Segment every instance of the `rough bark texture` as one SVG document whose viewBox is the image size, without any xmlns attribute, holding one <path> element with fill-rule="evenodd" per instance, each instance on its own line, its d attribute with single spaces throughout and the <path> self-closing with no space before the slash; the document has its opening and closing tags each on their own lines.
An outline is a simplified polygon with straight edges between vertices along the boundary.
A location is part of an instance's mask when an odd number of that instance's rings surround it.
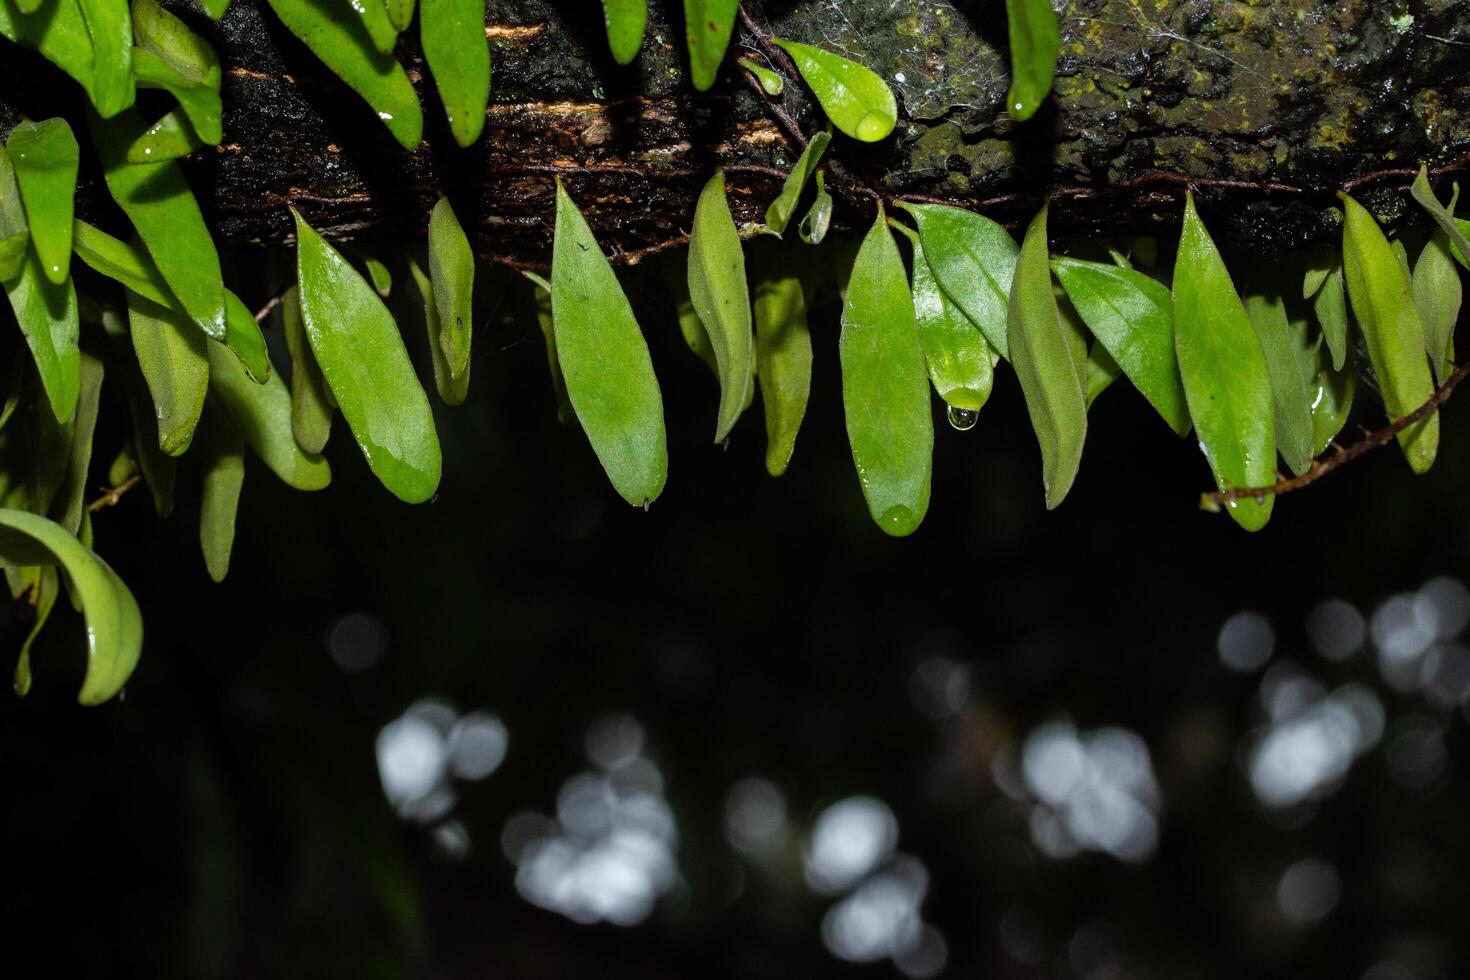
<svg viewBox="0 0 1470 980">
<path fill-rule="evenodd" d="M 1401 190 L 1421 159 L 1447 174 L 1462 168 L 1470 136 L 1470 4 L 1448 0 L 1068 0 L 1059 11 L 1064 50 L 1052 104 L 1025 126 L 1008 121 L 1004 5 L 998 0 L 766 0 L 745 5 L 763 32 L 821 44 L 868 64 L 893 82 L 904 111 L 894 138 L 871 148 L 840 138 L 834 148 L 840 224 L 865 223 L 875 197 L 922 195 L 945 199 L 1014 223 L 1029 215 L 1044 194 L 1057 202 L 1051 222 L 1058 233 L 1138 233 L 1174 227 L 1186 182 L 1196 182 L 1218 235 L 1269 253 L 1327 239 L 1336 227 L 1334 192 L 1349 185 L 1387 220 L 1403 211 Z M 453 145 L 411 30 L 398 51 L 423 96 L 427 139 L 413 154 L 399 150 L 367 108 L 274 20 L 263 0 L 235 0 L 221 25 L 177 5 L 219 48 L 227 69 L 225 140 L 188 161 L 190 177 L 221 235 L 232 242 L 289 242 L 288 201 L 333 238 L 401 241 L 422 235 L 434 199 L 447 192 L 484 258 L 520 265 L 540 265 L 548 254 L 554 177 L 561 176 L 609 247 L 630 260 L 681 241 L 699 187 L 716 166 L 727 169 L 737 219 L 757 221 L 799 149 L 790 122 L 809 133 L 822 121 L 799 83 L 789 84 L 777 110 L 757 95 L 730 58 L 714 92 L 696 95 L 685 80 L 680 4 L 656 0 L 641 59 L 625 69 L 608 57 L 599 6 L 592 1 L 486 0 L 494 63 L 492 102 L 484 138 L 467 151 Z M 0 130 L 68 85 L 37 59 L 0 42 Z M 765 51 L 752 33 L 737 26 L 736 43 L 763 59 Z"/>
</svg>

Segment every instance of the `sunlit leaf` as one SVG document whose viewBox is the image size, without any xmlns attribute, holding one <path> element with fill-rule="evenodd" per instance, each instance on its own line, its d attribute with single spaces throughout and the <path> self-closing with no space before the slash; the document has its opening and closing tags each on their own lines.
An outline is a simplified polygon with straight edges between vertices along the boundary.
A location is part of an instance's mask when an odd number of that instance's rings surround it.
<svg viewBox="0 0 1470 980">
<path fill-rule="evenodd" d="M 767 434 L 766 467 L 771 476 L 780 476 L 788 467 L 808 403 L 811 381 L 812 351 L 803 283 L 791 247 L 759 242 L 752 256 L 755 352 Z"/>
<path fill-rule="evenodd" d="M 154 405 L 160 449 L 171 457 L 183 453 L 189 446 L 202 411 L 209 384 L 209 370 L 205 336 L 180 312 L 150 301 L 134 293 L 128 293 L 129 331 L 134 352 Z"/>
<path fill-rule="evenodd" d="M 813 136 L 784 182 L 781 192 L 768 208 L 765 217 L 765 226 L 778 235 L 783 234 L 796 211 L 803 191 L 815 172 L 831 140 L 831 131 L 821 131 Z"/>
<path fill-rule="evenodd" d="M 1305 325 L 1289 323 L 1284 299 L 1280 295 L 1252 293 L 1245 298 L 1246 310 L 1265 358 L 1272 389 L 1274 431 L 1277 449 L 1293 473 L 1301 476 L 1310 466 L 1314 457 L 1314 433 L 1311 410 L 1311 392 L 1300 368 L 1300 351 L 1304 345 Z"/>
<path fill-rule="evenodd" d="M 1463 300 L 1463 286 L 1450 250 L 1450 238 L 1440 229 L 1435 232 L 1419 255 L 1412 274 L 1412 293 L 1423 325 L 1426 347 L 1437 383 L 1442 383 L 1451 371 L 1454 353 L 1454 332 Z"/>
<path fill-rule="evenodd" d="M 995 361 L 998 357 L 978 329 L 941 289 L 928 261 L 919 235 L 896 223 L 894 227 L 909 237 L 913 247 L 912 293 L 916 319 L 929 377 L 936 391 L 955 417 L 953 409 L 965 414 L 957 416 L 964 423 L 972 423 L 973 417 L 988 401 L 993 387 Z"/>
<path fill-rule="evenodd" d="M 468 375 L 471 355 L 473 290 L 475 269 L 475 259 L 469 243 L 446 197 L 441 197 L 432 212 L 428 235 L 428 260 L 438 317 L 437 340 L 451 374 L 456 378 Z"/>
<path fill-rule="evenodd" d="M 69 275 L 74 201 L 79 159 L 79 147 L 69 125 L 62 118 L 50 118 L 38 123 L 24 120 L 17 124 L 9 135 L 6 147 L 13 165 L 30 232 L 32 246 L 38 256 L 44 275 L 54 284 L 62 284 Z"/>
<path fill-rule="evenodd" d="M 724 442 L 747 403 L 750 390 L 754 352 L 751 311 L 742 243 L 726 199 L 724 174 L 718 171 L 705 187 L 697 203 L 689 249 L 688 276 L 690 299 L 704 326 L 715 357 L 721 392 L 714 442 Z"/>
<path fill-rule="evenodd" d="M 892 91 L 883 79 L 867 67 L 815 46 L 777 38 L 773 41 L 789 54 L 834 126 L 846 135 L 865 142 L 880 142 L 892 133 L 897 121 L 897 103 Z"/>
<path fill-rule="evenodd" d="M 693 84 L 700 91 L 708 90 L 714 83 L 728 46 L 740 0 L 684 0 L 685 30 Z"/>
<path fill-rule="evenodd" d="M 293 285 L 283 294 L 281 308 L 283 332 L 292 366 L 290 383 L 292 432 L 298 444 L 308 453 L 320 454 L 329 440 L 335 408 L 335 404 L 306 336 L 300 308 L 298 287 Z"/>
<path fill-rule="evenodd" d="M 647 0 L 603 0 L 603 4 L 608 42 L 615 60 L 620 64 L 629 64 L 637 57 L 641 47 L 648 17 Z"/>
<path fill-rule="evenodd" d="M 1000 224 L 973 212 L 944 205 L 922 204 L 902 204 L 915 220 L 928 263 L 944 292 L 984 334 L 993 349 L 1008 359 L 1007 331 L 1010 289 L 1019 249 L 1011 235 Z"/>
<path fill-rule="evenodd" d="M 485 31 L 485 9 L 483 0 L 420 0 L 420 35 L 424 53 L 446 112 L 452 134 L 459 146 L 469 146 L 479 138 L 485 123 L 491 80 L 490 48 Z"/>
<path fill-rule="evenodd" d="M 227 574 L 235 535 L 238 504 L 244 477 L 244 438 L 226 413 L 216 410 L 206 415 L 202 431 L 203 453 L 203 471 L 199 539 L 207 571 L 213 582 L 222 582 Z"/>
<path fill-rule="evenodd" d="M 1051 0 L 1006 0 L 1011 60 L 1012 79 L 1007 98 L 1007 111 L 1018 122 L 1031 118 L 1050 93 L 1060 46 L 1060 33 Z"/>
</svg>

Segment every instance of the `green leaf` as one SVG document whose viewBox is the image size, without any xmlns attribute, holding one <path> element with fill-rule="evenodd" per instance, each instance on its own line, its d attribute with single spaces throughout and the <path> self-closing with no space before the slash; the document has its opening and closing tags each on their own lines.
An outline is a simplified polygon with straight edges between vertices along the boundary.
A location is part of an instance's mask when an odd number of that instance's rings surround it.
<svg viewBox="0 0 1470 980">
<path fill-rule="evenodd" d="M 21 578 L 14 596 L 19 601 L 26 601 L 34 608 L 31 628 L 20 650 L 15 671 L 13 685 L 17 695 L 24 696 L 29 693 L 32 682 L 30 666 L 30 650 L 47 621 L 60 591 L 59 576 L 54 566 L 32 566 L 15 570 L 15 574 Z"/>
<path fill-rule="evenodd" d="M 1011 58 L 1012 79 L 1007 98 L 1007 108 L 1012 119 L 1021 122 L 1031 118 L 1050 93 L 1057 59 L 1060 49 L 1060 33 L 1051 0 L 1006 0 Z"/>
<path fill-rule="evenodd" d="M 784 182 L 781 192 L 768 208 L 765 217 L 765 226 L 778 235 L 783 234 L 794 215 L 805 187 L 815 172 L 831 140 L 831 131 L 821 131 L 813 136 Z"/>
<path fill-rule="evenodd" d="M 77 257 L 96 272 L 121 284 L 132 291 L 155 303 L 182 309 L 152 259 L 146 252 L 134 248 L 89 224 L 78 219 L 73 224 L 73 248 Z"/>
<path fill-rule="evenodd" d="M 131 142 L 127 149 L 125 159 L 130 164 L 142 164 L 178 159 L 206 145 L 205 141 L 198 136 L 184 111 L 176 107 L 165 114 Z"/>
<path fill-rule="evenodd" d="M 203 431 L 203 472 L 199 537 L 207 572 L 215 583 L 222 582 L 227 574 L 235 535 L 238 504 L 244 477 L 244 438 L 228 416 L 218 411 L 212 411 L 205 417 Z"/>
<path fill-rule="evenodd" d="M 472 341 L 472 311 L 475 259 L 469 243 L 446 197 L 441 197 L 432 212 L 428 235 L 428 251 L 429 269 L 438 316 L 437 340 L 451 374 L 457 379 L 468 375 Z"/>
<path fill-rule="evenodd" d="M 1435 232 L 1418 257 L 1412 274 L 1412 293 L 1423 325 L 1426 347 L 1436 382 L 1441 384 L 1452 370 L 1454 350 L 1453 338 L 1463 299 L 1463 285 L 1451 254 L 1449 238 L 1441 228 Z"/>
<path fill-rule="evenodd" d="M 0 34 L 12 41 L 35 49 L 79 84 L 101 112 L 94 81 L 94 46 L 79 0 L 51 0 L 42 11 L 40 2 L 0 0 Z M 109 98 L 116 97 L 110 91 Z"/>
<path fill-rule="evenodd" d="M 24 264 L 30 242 L 30 236 L 25 213 L 11 160 L 4 147 L 0 145 L 0 283 L 19 274 Z"/>
<path fill-rule="evenodd" d="M 1293 474 L 1301 475 L 1310 467 L 1314 457 L 1314 433 L 1311 409 L 1311 392 L 1302 374 L 1300 350 L 1305 346 L 1305 326 L 1289 323 L 1284 299 L 1278 294 L 1252 293 L 1245 298 L 1245 307 L 1265 359 L 1272 389 L 1274 433 L 1278 450 Z"/>
<path fill-rule="evenodd" d="M 1313 296 L 1313 311 L 1321 329 L 1323 338 L 1331 354 L 1334 370 L 1341 370 L 1346 362 L 1348 347 L 1348 311 L 1341 255 L 1335 254 L 1335 261 L 1325 278 L 1321 287 Z"/>
<path fill-rule="evenodd" d="M 1086 403 L 1084 387 L 1085 363 L 1075 356 L 1074 344 L 1061 320 L 1052 286 L 1047 237 L 1047 209 L 1045 205 L 1028 228 L 1017 262 L 1008 308 L 1008 341 L 1011 361 L 1020 382 L 1043 459 L 1043 480 L 1048 510 L 1056 507 L 1066 497 L 1080 465 L 1087 427 Z"/>
<path fill-rule="evenodd" d="M 205 337 L 185 315 L 130 292 L 128 296 L 129 331 L 134 352 L 154 405 L 160 449 L 169 456 L 179 456 L 188 448 L 201 414 L 209 384 L 209 371 Z"/>
<path fill-rule="evenodd" d="M 718 378 L 719 370 L 709 338 L 690 297 L 688 274 L 688 248 L 680 248 L 663 253 L 660 259 L 660 273 L 675 309 L 676 320 L 683 338 L 689 349 L 707 365 L 712 373 Z"/>
<path fill-rule="evenodd" d="M 1183 228 L 1174 271 L 1174 323 L 1177 360 L 1194 427 L 1219 489 L 1264 487 L 1274 483 L 1276 450 L 1271 379 L 1263 350 L 1223 262 L 1195 208 L 1192 193 L 1187 195 Z M 1228 509 L 1233 519 L 1246 530 L 1258 530 L 1266 524 L 1274 505 L 1274 495 L 1258 499 L 1247 498 L 1229 502 Z"/>
<path fill-rule="evenodd" d="M 327 444 L 331 430 L 335 404 L 306 336 L 300 308 L 298 287 L 294 284 L 283 295 L 281 306 L 283 331 L 292 366 L 290 383 L 292 432 L 297 443 L 308 453 L 320 454 Z"/>
<path fill-rule="evenodd" d="M 133 431 L 132 445 L 142 477 L 149 489 L 158 517 L 166 517 L 172 512 L 178 461 L 161 450 L 155 409 L 128 337 L 129 331 L 121 312 L 109 307 L 103 311 L 102 322 L 113 353 L 112 369 L 114 377 L 121 378 Z"/>
<path fill-rule="evenodd" d="M 992 348 L 1008 359 L 1008 323 L 1009 297 L 1019 248 L 1008 232 L 994 221 L 969 211 L 944 205 L 903 203 L 903 207 L 914 217 L 927 260 L 942 290 L 984 334 Z"/>
<path fill-rule="evenodd" d="M 163 8 L 154 0 L 131 0 L 135 44 L 167 63 L 185 82 L 206 86 L 218 92 L 222 79 L 220 62 L 213 46 L 196 34 L 179 18 Z"/>
<path fill-rule="evenodd" d="M 1304 351 L 1303 372 L 1307 382 L 1310 400 L 1313 432 L 1313 455 L 1317 456 L 1325 451 L 1345 425 L 1351 409 L 1356 388 L 1356 373 L 1349 367 L 1334 369 L 1319 340 Z"/>
<path fill-rule="evenodd" d="M 1311 248 L 1302 253 L 1306 268 L 1303 275 L 1302 299 L 1306 300 L 1314 297 L 1326 282 L 1333 269 L 1340 263 L 1340 258 L 1336 249 L 1329 246 Z"/>
<path fill-rule="evenodd" d="M 1348 295 L 1364 339 L 1389 418 L 1398 419 L 1415 411 L 1432 396 L 1434 388 L 1427 359 L 1423 325 L 1414 303 L 1410 278 L 1374 218 L 1351 197 L 1343 194 L 1345 209 L 1343 252 Z M 1439 422 L 1436 412 L 1398 433 L 1399 443 L 1414 472 L 1423 473 L 1431 467 L 1437 451 Z"/>
<path fill-rule="evenodd" d="M 550 283 L 535 273 L 523 272 L 524 276 L 535 285 L 529 292 L 521 294 L 529 298 L 528 313 L 535 319 L 544 339 L 550 377 L 557 409 L 557 417 L 560 424 L 570 426 L 576 424 L 576 416 L 568 396 L 556 349 Z M 702 333 L 702 326 L 698 324 L 695 315 L 696 325 Z M 680 276 L 678 281 L 685 282 L 684 277 Z M 692 304 L 688 304 L 692 314 Z"/>
<path fill-rule="evenodd" d="M 1175 352 L 1173 301 L 1168 288 L 1147 275 L 1119 266 L 1059 256 L 1052 261 L 1052 269 L 1090 332 L 1177 435 L 1184 436 L 1190 431 L 1191 421 Z"/>
<path fill-rule="evenodd" d="M 773 41 L 789 54 L 834 126 L 844 134 L 864 142 L 878 142 L 888 137 L 896 126 L 897 104 L 893 92 L 882 78 L 864 66 L 818 47 L 777 38 Z"/>
<path fill-rule="evenodd" d="M 1463 264 L 1465 257 L 1470 256 L 1470 244 L 1465 233 L 1453 217 L 1454 201 L 1448 210 L 1440 204 L 1428 181 L 1427 165 L 1421 163 L 1421 168 L 1411 188 L 1411 195 L 1429 214 L 1443 234 L 1454 244 Z"/>
<path fill-rule="evenodd" d="M 714 83 L 728 46 L 740 0 L 684 0 L 686 38 L 690 60 L 692 81 L 699 91 L 708 90 Z"/>
<path fill-rule="evenodd" d="M 380 260 L 371 256 L 362 256 L 362 260 L 370 282 L 380 297 L 386 299 L 390 296 L 392 288 L 392 275 L 387 265 Z"/>
<path fill-rule="evenodd" d="M 110 118 L 133 104 L 135 95 L 132 72 L 133 32 L 130 11 L 126 0 L 78 0 L 91 39 L 93 50 L 94 102 L 96 111 L 105 118 Z"/>
<path fill-rule="evenodd" d="M 442 464 L 440 446 L 429 401 L 414 371 L 393 317 L 365 279 L 293 210 L 298 238 L 298 276 L 302 317 L 307 337 L 326 381 L 371 469 L 388 490 L 408 503 L 429 501 L 439 486 Z"/>
<path fill-rule="evenodd" d="M 200 0 L 201 5 L 209 17 L 217 21 L 223 17 L 229 6 L 231 0 Z"/>
<path fill-rule="evenodd" d="M 224 345 L 236 355 L 250 378 L 258 384 L 265 383 L 272 370 L 265 339 L 252 313 L 234 293 L 226 290 L 227 310 L 227 327 Z"/>
<path fill-rule="evenodd" d="M 659 498 L 667 478 L 667 442 L 662 399 L 648 349 L 627 298 L 580 211 L 558 181 L 556 222 L 551 283 L 556 349 L 572 406 L 614 488 L 632 506 L 645 505 Z"/>
<path fill-rule="evenodd" d="M 434 285 L 413 259 L 408 258 L 410 273 L 421 294 L 427 337 L 436 389 L 442 401 L 449 405 L 458 405 L 463 403 L 467 396 L 469 379 L 468 369 L 457 376 L 451 371 L 445 351 L 446 343 L 442 318 L 440 313 Z"/>
<path fill-rule="evenodd" d="M 603 0 L 603 5 L 609 46 L 616 61 L 624 65 L 630 64 L 638 55 L 641 48 L 648 16 L 647 0 Z"/>
<path fill-rule="evenodd" d="M 808 245 L 820 245 L 829 231 L 834 209 L 834 200 L 825 188 L 824 173 L 818 170 L 815 175 L 816 193 L 812 206 L 800 224 L 798 230 L 800 239 Z"/>
<path fill-rule="evenodd" d="M 79 389 L 80 356 L 78 347 L 79 321 L 76 295 L 70 279 L 60 284 L 53 283 L 45 275 L 37 254 L 31 250 L 19 274 L 2 284 L 30 350 L 56 420 L 62 423 L 71 418 L 76 406 Z"/>
<path fill-rule="evenodd" d="M 771 476 L 782 476 L 789 464 L 810 397 L 812 354 L 804 285 L 798 272 L 799 264 L 790 247 L 758 245 L 753 255 L 755 354 L 767 435 L 766 467 Z"/>
<path fill-rule="evenodd" d="M 1084 387 L 1086 403 L 1089 412 L 1094 401 L 1116 381 L 1124 373 L 1122 368 L 1099 341 L 1095 340 L 1088 349 Z"/>
<path fill-rule="evenodd" d="M 385 5 L 389 21 L 398 32 L 406 31 L 411 24 L 415 6 L 415 0 L 385 0 Z"/>
<path fill-rule="evenodd" d="M 196 81 L 191 81 L 162 59 L 143 49 L 138 49 L 134 58 L 134 73 L 140 88 L 165 90 L 173 95 L 195 134 L 207 144 L 217 145 L 222 137 L 222 104 L 219 91 Z M 148 139 L 152 130 L 151 126 L 135 139 Z M 130 145 L 124 158 L 134 150 Z M 152 162 L 152 154 L 147 154 L 147 159 Z"/>
<path fill-rule="evenodd" d="M 420 33 L 423 50 L 445 109 L 452 134 L 460 146 L 471 146 L 479 137 L 485 124 L 491 80 L 491 60 L 489 43 L 485 31 L 485 9 L 483 0 L 420 0 Z"/>
<path fill-rule="evenodd" d="M 416 93 L 401 65 L 389 54 L 375 50 L 366 30 L 359 19 L 336 18 L 314 0 L 268 0 L 281 22 L 308 47 L 327 67 L 365 100 L 404 149 L 414 150 L 422 139 L 422 114 Z"/>
<path fill-rule="evenodd" d="M 883 531 L 896 537 L 915 532 L 926 514 L 931 488 L 933 432 L 928 380 L 905 267 L 880 205 L 877 219 L 863 241 L 855 262 L 843 311 L 839 347 L 846 426 L 860 483 L 872 518 Z"/>
<path fill-rule="evenodd" d="M 784 79 L 780 74 L 766 67 L 757 64 L 749 58 L 740 58 L 738 64 L 750 72 L 760 84 L 763 91 L 772 98 L 780 97 L 784 90 Z"/>
<path fill-rule="evenodd" d="M 8 137 L 7 149 L 13 164 L 30 231 L 31 241 L 45 275 L 54 284 L 62 284 L 69 275 L 73 212 L 80 149 L 70 127 L 62 118 L 50 118 L 37 123 L 25 120 L 16 125 Z"/>
<path fill-rule="evenodd" d="M 936 391 L 951 411 L 951 421 L 956 420 L 954 409 L 962 413 L 958 417 L 967 429 L 989 398 L 993 387 L 995 361 L 998 357 L 978 329 L 940 288 L 918 235 L 903 225 L 893 225 L 909 238 L 913 247 L 912 296 L 919 333 L 929 376 Z"/>
<path fill-rule="evenodd" d="M 70 425 L 71 437 L 64 478 L 51 504 L 50 513 L 59 524 L 75 536 L 80 530 L 85 510 L 85 495 L 89 486 L 87 477 L 92 456 L 93 442 L 104 372 L 102 360 L 84 350 L 81 357 L 79 398 L 76 412 Z"/>
<path fill-rule="evenodd" d="M 723 172 L 717 172 L 704 188 L 697 203 L 689 247 L 688 282 L 691 301 L 708 335 L 716 362 L 721 392 L 714 443 L 724 442 L 749 400 L 754 352 L 751 311 L 742 243 L 727 202 Z"/>
<path fill-rule="evenodd" d="M 60 565 L 81 599 L 87 626 L 88 662 L 78 701 L 85 705 L 97 705 L 115 696 L 132 674 L 140 655 L 143 632 L 141 615 L 134 597 L 110 566 L 57 524 L 37 515 L 15 510 L 0 510 L 0 563 L 13 566 Z"/>
<path fill-rule="evenodd" d="M 140 118 L 130 113 L 112 122 L 91 119 L 91 127 L 110 193 L 133 224 L 171 292 L 205 333 L 218 340 L 226 336 L 225 294 L 218 255 L 198 205 L 180 169 L 173 161 L 136 165 L 126 163 L 127 147 L 145 126 Z"/>
</svg>

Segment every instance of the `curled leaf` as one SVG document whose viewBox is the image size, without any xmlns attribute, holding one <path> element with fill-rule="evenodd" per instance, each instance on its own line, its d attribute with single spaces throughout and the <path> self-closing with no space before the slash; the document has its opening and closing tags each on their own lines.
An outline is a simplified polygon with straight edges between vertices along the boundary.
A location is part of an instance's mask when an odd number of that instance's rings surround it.
<svg viewBox="0 0 1470 980">
<path fill-rule="evenodd" d="M 831 140 L 831 132 L 826 130 L 816 133 L 805 148 L 785 181 L 781 192 L 768 208 L 765 217 L 766 226 L 777 235 L 783 234 L 796 210 L 805 187 L 814 174 Z"/>
</svg>

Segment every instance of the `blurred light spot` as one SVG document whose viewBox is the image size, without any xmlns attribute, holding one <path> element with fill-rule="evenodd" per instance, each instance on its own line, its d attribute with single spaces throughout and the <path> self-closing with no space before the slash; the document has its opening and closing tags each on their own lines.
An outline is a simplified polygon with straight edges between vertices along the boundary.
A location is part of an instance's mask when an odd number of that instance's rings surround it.
<svg viewBox="0 0 1470 980">
<path fill-rule="evenodd" d="M 866 963 L 901 956 L 915 949 L 921 941 L 923 929 L 919 908 L 928 890 L 928 874 L 922 864 L 914 858 L 900 855 L 891 866 L 867 880 L 856 890 L 828 910 L 822 925 L 822 937 L 827 948 L 837 957 L 853 962 Z"/>
<path fill-rule="evenodd" d="M 1271 656 L 1275 646 L 1275 632 L 1265 615 L 1253 610 L 1245 610 L 1236 613 L 1226 619 L 1220 630 L 1217 641 L 1217 649 L 1220 660 L 1225 667 L 1233 671 L 1243 673 L 1252 672 L 1264 666 Z"/>
<path fill-rule="evenodd" d="M 1432 608 L 1438 627 L 1438 639 L 1450 639 L 1456 637 L 1470 624 L 1470 592 L 1462 582 L 1453 578 L 1440 576 L 1429 580 L 1420 588 L 1417 599 Z"/>
<path fill-rule="evenodd" d="M 1433 646 L 1426 654 L 1421 663 L 1420 690 L 1429 702 L 1442 709 L 1451 709 L 1465 701 L 1470 695 L 1470 650 L 1458 643 Z"/>
<path fill-rule="evenodd" d="M 1316 651 L 1323 657 L 1331 661 L 1342 661 L 1354 654 L 1362 647 L 1366 633 L 1366 626 L 1362 616 L 1353 605 L 1339 598 L 1329 598 L 1317 604 L 1308 615 L 1306 622 L 1309 637 Z"/>
<path fill-rule="evenodd" d="M 1161 801 L 1147 746 L 1134 732 L 1115 727 L 1100 728 L 1079 736 L 1074 726 L 1064 723 L 1049 723 L 1032 731 L 1023 743 L 1021 768 L 1027 788 L 1040 801 L 1029 820 L 1033 843 L 1051 858 L 1068 858 L 1082 849 L 1102 851 L 1125 861 L 1145 861 L 1156 849 L 1158 833 L 1157 812 Z"/>
<path fill-rule="evenodd" d="M 1390 597 L 1375 610 L 1370 620 L 1370 634 L 1378 653 L 1378 665 L 1385 682 L 1397 691 L 1406 692 L 1416 689 L 1420 674 L 1418 660 L 1437 638 L 1439 625 L 1437 611 L 1432 603 L 1407 593 Z"/>
<path fill-rule="evenodd" d="M 1277 900 L 1283 917 L 1294 926 L 1308 926 L 1320 920 L 1330 913 L 1339 900 L 1341 887 L 1340 875 L 1331 864 L 1319 858 L 1304 858 L 1290 865 L 1283 874 L 1277 887 Z"/>
<path fill-rule="evenodd" d="M 468 831 L 459 820 L 444 821 L 434 828 L 432 835 L 435 845 L 441 854 L 454 860 L 463 860 L 469 856 L 471 843 Z"/>
<path fill-rule="evenodd" d="M 819 815 L 810 834 L 805 853 L 805 873 L 808 884 L 816 891 L 828 894 L 839 892 L 851 886 L 892 855 L 898 836 L 897 822 L 888 806 L 876 798 L 865 796 L 854 796 L 835 803 Z"/>
<path fill-rule="evenodd" d="M 995 755 L 991 764 L 991 775 L 996 785 L 1007 797 L 1019 802 L 1027 801 L 1028 796 L 1016 748 L 1013 743 L 1007 743 Z"/>
<path fill-rule="evenodd" d="M 329 656 L 342 670 L 355 673 L 371 668 L 385 656 L 388 645 L 388 634 L 385 626 L 380 619 L 366 612 L 352 612 L 339 617 L 328 626 L 326 633 L 326 645 Z"/>
<path fill-rule="evenodd" d="M 1304 673 L 1301 669 L 1291 662 L 1282 662 L 1272 667 L 1261 680 L 1259 691 L 1260 700 L 1264 709 L 1273 722 L 1282 722 L 1297 716 L 1322 698 L 1324 690 L 1320 682 Z"/>
<path fill-rule="evenodd" d="M 639 756 L 643 748 L 644 730 L 637 720 L 627 715 L 618 715 L 604 718 L 596 722 L 589 730 L 586 737 L 586 751 L 589 759 L 596 765 L 606 770 L 615 769 L 630 762 Z"/>
<path fill-rule="evenodd" d="M 910 698 L 916 709 L 925 716 L 938 721 L 953 717 L 961 712 L 969 701 L 971 687 L 968 669 L 948 658 L 936 656 L 924 660 L 916 666 L 910 678 L 909 687 Z"/>
<path fill-rule="evenodd" d="M 487 777 L 501 765 L 506 755 L 508 744 L 508 731 L 498 717 L 484 712 L 472 712 L 459 719 L 450 730 L 447 742 L 450 770 L 458 779 L 479 780 Z"/>
<path fill-rule="evenodd" d="M 733 847 L 752 857 L 767 857 L 777 850 L 785 837 L 787 812 L 785 799 L 779 788 L 767 780 L 752 777 L 744 779 L 734 784 L 727 793 L 724 811 L 725 836 Z"/>
<path fill-rule="evenodd" d="M 917 942 L 910 949 L 898 952 L 893 958 L 896 965 L 900 971 L 913 980 L 927 980 L 940 974 L 946 967 L 948 960 L 948 946 L 942 933 L 932 925 L 925 924 L 922 928 Z"/>
<path fill-rule="evenodd" d="M 377 737 L 376 750 L 380 778 L 387 798 L 401 812 L 413 804 L 428 798 L 444 781 L 447 752 L 444 735 L 429 719 L 412 714 L 406 714 L 384 726 Z"/>
<path fill-rule="evenodd" d="M 1372 746 L 1381 733 L 1383 714 L 1379 698 L 1366 688 L 1351 684 L 1287 717 L 1273 720 L 1272 725 L 1260 736 L 1249 758 L 1250 779 L 1258 798 L 1269 807 L 1285 808 L 1328 792 L 1344 777 L 1353 760 Z"/>
<path fill-rule="evenodd" d="M 502 852 L 511 863 L 518 864 L 529 845 L 542 838 L 553 836 L 557 831 L 557 825 L 554 820 L 544 815 L 528 811 L 522 811 L 509 818 L 503 828 L 500 837 Z"/>
<path fill-rule="evenodd" d="M 1428 788 L 1444 774 L 1449 764 L 1449 756 L 1444 744 L 1441 730 L 1429 719 L 1416 716 L 1404 720 L 1387 745 L 1386 755 L 1393 779 L 1406 788 L 1417 790 Z"/>
</svg>

